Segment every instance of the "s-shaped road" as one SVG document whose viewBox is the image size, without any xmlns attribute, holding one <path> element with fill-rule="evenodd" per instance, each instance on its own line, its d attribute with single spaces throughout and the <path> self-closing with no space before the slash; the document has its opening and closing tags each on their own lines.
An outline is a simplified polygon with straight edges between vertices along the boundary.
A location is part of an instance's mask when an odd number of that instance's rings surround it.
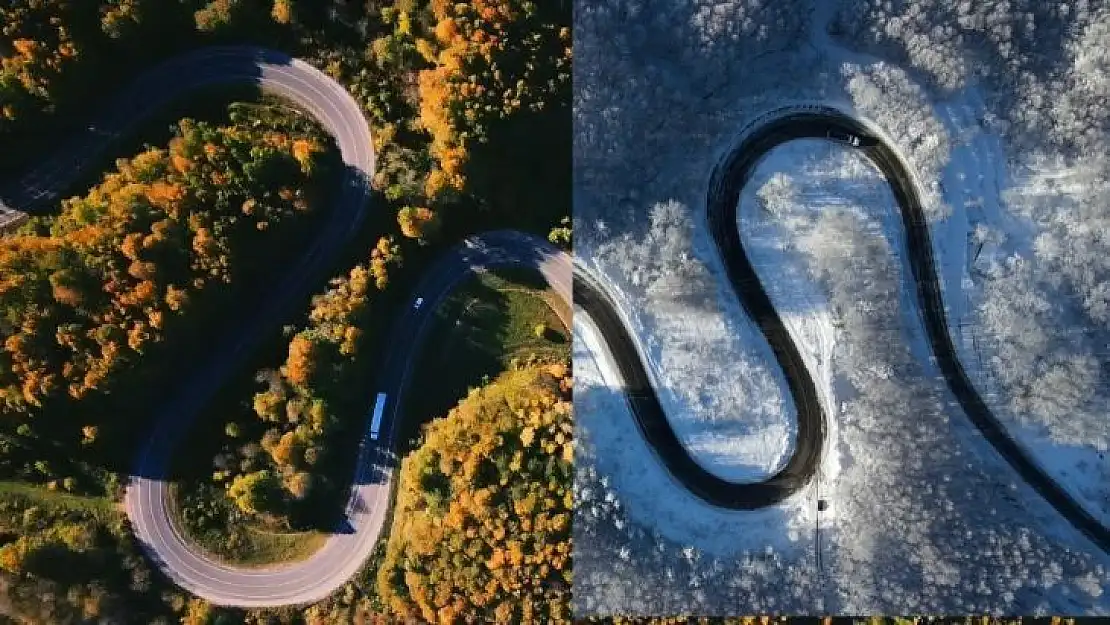
<svg viewBox="0 0 1110 625">
<path fill-rule="evenodd" d="M 891 186 L 901 212 L 911 267 L 930 344 L 946 383 L 973 424 L 1009 465 L 1070 523 L 1100 549 L 1110 554 L 1110 531 L 1042 468 L 1011 436 L 976 391 L 960 361 L 947 327 L 941 287 L 938 281 L 929 228 L 913 178 L 895 150 L 858 121 L 833 108 L 815 106 L 773 112 L 762 118 L 712 173 L 706 205 L 709 226 L 733 288 L 746 311 L 764 334 L 784 375 L 798 411 L 798 428 L 793 454 L 781 471 L 758 483 L 739 483 L 723 480 L 696 463 L 670 426 L 644 368 L 638 340 L 631 336 L 616 304 L 597 280 L 583 272 L 574 273 L 574 303 L 594 321 L 624 383 L 624 393 L 638 427 L 673 476 L 692 493 L 711 504 L 729 509 L 754 509 L 778 503 L 804 486 L 817 470 L 826 436 L 826 418 L 812 377 L 798 349 L 767 294 L 743 246 L 736 221 L 740 193 L 762 157 L 779 144 L 796 139 L 852 135 L 862 139 L 858 147 L 876 165 Z"/>
<path fill-rule="evenodd" d="M 328 220 L 294 267 L 255 309 L 252 317 L 213 342 L 209 365 L 189 374 L 154 418 L 153 432 L 139 455 L 124 498 L 125 508 L 142 549 L 162 571 L 179 586 L 218 605 L 261 607 L 309 603 L 323 599 L 354 575 L 374 548 L 386 520 L 393 466 L 394 427 L 415 357 L 436 308 L 457 284 L 473 273 L 498 266 L 521 265 L 538 269 L 566 302 L 571 300 L 571 258 L 541 239 L 503 230 L 466 239 L 428 270 L 411 298 L 423 297 L 426 303 L 418 308 L 410 305 L 396 322 L 374 383 L 389 397 L 378 442 L 370 439 L 368 429 L 361 445 L 345 522 L 317 553 L 302 562 L 261 569 L 243 569 L 224 565 L 195 549 L 174 526 L 167 504 L 167 466 L 178 442 L 206 404 L 268 334 L 293 312 L 299 300 L 322 275 L 333 252 L 337 252 L 363 222 L 375 164 L 369 127 L 357 102 L 337 82 L 308 64 L 272 50 L 242 46 L 205 48 L 170 60 L 145 73 L 112 101 L 109 112 L 0 194 L 12 206 L 32 212 L 57 200 L 69 183 L 119 136 L 164 104 L 201 87 L 222 84 L 253 84 L 292 101 L 315 117 L 336 140 L 345 168 Z M 21 220 L 23 214 L 0 202 L 0 228 Z"/>
</svg>

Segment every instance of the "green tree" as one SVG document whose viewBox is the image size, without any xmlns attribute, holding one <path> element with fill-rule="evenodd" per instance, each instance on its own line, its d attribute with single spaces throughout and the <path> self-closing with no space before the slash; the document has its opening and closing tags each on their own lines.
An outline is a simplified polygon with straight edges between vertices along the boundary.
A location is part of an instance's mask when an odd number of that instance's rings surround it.
<svg viewBox="0 0 1110 625">
<path fill-rule="evenodd" d="M 280 512 L 283 507 L 284 501 L 280 480 L 269 470 L 261 470 L 256 472 L 244 475 L 236 476 L 228 488 L 228 495 L 241 510 L 249 514 L 270 514 Z"/>
</svg>

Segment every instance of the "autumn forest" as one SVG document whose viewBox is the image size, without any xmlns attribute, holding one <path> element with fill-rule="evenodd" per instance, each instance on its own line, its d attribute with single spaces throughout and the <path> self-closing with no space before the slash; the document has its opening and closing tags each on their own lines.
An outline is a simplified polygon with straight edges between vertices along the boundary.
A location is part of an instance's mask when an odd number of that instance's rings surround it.
<svg viewBox="0 0 1110 625">
<path fill-rule="evenodd" d="M 409 530 L 384 536 L 376 553 L 339 593 L 315 605 L 267 609 L 221 608 L 178 588 L 141 551 L 120 504 L 133 459 L 158 412 L 189 372 L 205 366 L 208 350 L 251 315 L 251 304 L 279 285 L 329 218 L 343 166 L 336 143 L 311 115 L 277 96 L 251 89 L 200 90 L 112 139 L 109 158 L 87 166 L 63 197 L 0 236 L 0 612 L 26 622 L 293 623 L 376 622 L 401 618 L 562 620 L 569 617 L 570 545 L 571 376 L 557 332 L 544 356 L 473 374 L 471 395 L 443 399 L 459 406 L 428 418 L 402 446 L 391 527 L 439 526 L 437 544 L 412 540 Z M 370 126 L 376 164 L 369 216 L 298 305 L 207 407 L 173 459 L 175 521 L 200 549 L 220 560 L 254 566 L 306 557 L 328 531 L 348 484 L 355 453 L 350 433 L 362 429 L 372 394 L 375 358 L 414 281 L 431 261 L 464 236 L 493 228 L 517 228 L 566 245 L 570 195 L 570 6 L 519 0 L 442 1 L 174 0 L 13 0 L 0 10 L 0 204 L 17 196 L 13 186 L 134 78 L 167 58 L 209 45 L 248 44 L 281 50 L 322 70 L 354 97 Z M 509 308 L 506 319 L 530 327 L 535 308 Z M 521 597 L 521 576 L 547 580 Z M 488 463 L 499 476 L 477 479 L 473 472 Z M 482 560 L 479 576 L 458 554 Z"/>
</svg>

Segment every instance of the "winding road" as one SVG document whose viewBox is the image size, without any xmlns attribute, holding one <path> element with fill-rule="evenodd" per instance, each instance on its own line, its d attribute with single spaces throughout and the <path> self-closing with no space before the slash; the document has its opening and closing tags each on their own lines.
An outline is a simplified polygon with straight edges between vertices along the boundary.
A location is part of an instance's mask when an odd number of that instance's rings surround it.
<svg viewBox="0 0 1110 625">
<path fill-rule="evenodd" d="M 785 112 L 758 126 L 714 171 L 707 201 L 709 223 L 732 284 L 744 308 L 761 329 L 783 370 L 799 416 L 793 455 L 779 472 L 759 483 L 733 483 L 713 475 L 692 459 L 668 422 L 642 364 L 637 341 L 630 337 L 617 307 L 600 284 L 547 241 L 503 230 L 472 237 L 448 252 L 425 273 L 392 330 L 374 383 L 389 396 L 379 442 L 364 434 L 345 523 L 317 553 L 302 562 L 260 569 L 234 568 L 217 562 L 186 541 L 172 522 L 167 505 L 167 466 L 176 444 L 207 403 L 269 333 L 288 316 L 365 218 L 375 164 L 369 128 L 357 104 L 339 83 L 307 64 L 278 52 L 252 47 L 215 47 L 178 57 L 148 72 L 114 100 L 110 112 L 11 187 L 0 189 L 0 227 L 22 218 L 11 206 L 30 212 L 56 201 L 67 185 L 112 142 L 165 103 L 200 87 L 219 84 L 253 84 L 289 99 L 314 116 L 335 139 L 346 167 L 327 222 L 282 283 L 255 307 L 253 318 L 214 341 L 210 365 L 191 373 L 154 419 L 153 433 L 139 455 L 123 503 L 144 552 L 179 586 L 216 604 L 255 607 L 310 603 L 325 598 L 356 573 L 373 549 L 387 519 L 396 422 L 419 349 L 438 305 L 469 275 L 498 266 L 536 267 L 566 302 L 572 302 L 594 321 L 615 361 L 638 427 L 673 475 L 692 492 L 713 505 L 750 510 L 774 504 L 807 485 L 819 465 L 826 436 L 826 418 L 814 382 L 744 250 L 735 222 L 739 194 L 760 158 L 777 145 L 796 138 L 824 138 L 832 129 L 873 139 L 862 149 L 890 182 L 903 217 L 913 273 L 930 342 L 946 382 L 973 423 L 1004 459 L 1057 511 L 1101 549 L 1110 553 L 1110 532 L 1044 471 L 1008 434 L 973 387 L 958 358 L 949 333 L 926 220 L 911 175 L 894 150 L 871 134 L 863 124 L 831 108 Z"/>
<path fill-rule="evenodd" d="M 223 84 L 251 84 L 290 100 L 309 113 L 336 139 L 345 169 L 327 221 L 296 264 L 287 271 L 282 282 L 255 305 L 249 319 L 213 341 L 208 364 L 185 376 L 178 390 L 154 417 L 152 434 L 138 456 L 124 498 L 125 510 L 144 553 L 177 585 L 215 604 L 245 607 L 267 607 L 310 603 L 326 598 L 359 570 L 375 547 L 389 511 L 390 482 L 396 459 L 393 449 L 395 424 L 418 352 L 435 310 L 457 285 L 474 273 L 501 266 L 525 266 L 537 269 L 568 304 L 571 300 L 571 258 L 543 240 L 517 232 L 497 231 L 470 238 L 448 252 L 423 275 L 404 314 L 397 320 L 374 382 L 389 397 L 378 442 L 370 439 L 368 417 L 344 520 L 321 549 L 304 561 L 266 568 L 238 568 L 222 564 L 186 540 L 174 524 L 168 505 L 168 466 L 177 443 L 226 380 L 245 364 L 247 356 L 286 319 L 297 312 L 297 305 L 323 275 L 333 254 L 341 249 L 364 220 L 375 163 L 369 127 L 357 102 L 338 83 L 309 64 L 272 50 L 243 46 L 205 48 L 170 60 L 150 70 L 113 99 L 107 113 L 11 186 L 0 188 L 0 228 L 8 227 L 58 200 L 67 187 L 117 139 L 167 103 L 201 87 Z M 419 296 L 425 301 L 418 309 L 413 305 Z"/>
<path fill-rule="evenodd" d="M 439 259 L 423 276 L 412 294 L 404 311 L 389 332 L 390 339 L 375 376 L 376 391 L 388 394 L 379 441 L 371 440 L 367 418 L 345 518 L 320 550 L 302 562 L 260 569 L 245 569 L 222 565 L 201 552 L 180 534 L 172 522 L 167 497 L 168 482 L 156 473 L 164 470 L 176 437 L 156 435 L 139 465 L 141 476 L 134 480 L 126 495 L 127 512 L 147 553 L 176 584 L 216 604 L 255 607 L 312 603 L 328 596 L 357 573 L 374 548 L 387 520 L 391 493 L 391 480 L 397 459 L 394 453 L 396 423 L 412 378 L 413 368 L 438 306 L 449 296 L 455 287 L 475 273 L 503 266 L 524 266 L 537 269 L 565 301 L 571 302 L 571 258 L 541 239 L 515 232 L 497 231 L 469 238 Z M 176 412 L 164 417 L 165 428 L 177 428 Z M 425 300 L 419 308 L 413 307 L 418 296 Z"/>
<path fill-rule="evenodd" d="M 793 455 L 781 470 L 759 483 L 734 483 L 716 476 L 697 463 L 679 440 L 668 421 L 644 369 L 638 341 L 630 336 L 617 306 L 597 281 L 580 271 L 574 277 L 575 304 L 595 323 L 623 381 L 625 396 L 640 431 L 675 478 L 698 497 L 715 506 L 733 509 L 755 509 L 779 502 L 805 486 L 817 471 L 826 437 L 827 417 L 818 398 L 816 385 L 796 345 L 767 294 L 742 243 L 736 220 L 740 194 L 761 158 L 777 145 L 796 139 L 827 138 L 830 132 L 853 135 L 864 139 L 859 149 L 876 165 L 891 186 L 903 219 L 909 258 L 930 345 L 946 383 L 973 424 L 1009 465 L 1070 523 L 1104 552 L 1110 553 L 1110 531 L 1059 484 L 1009 434 L 973 386 L 960 361 L 949 331 L 928 226 L 913 177 L 896 151 L 861 122 L 833 108 L 815 106 L 771 112 L 762 118 L 713 172 L 707 198 L 708 224 L 732 285 L 745 310 L 765 336 L 785 377 L 798 413 L 798 426 Z"/>
</svg>

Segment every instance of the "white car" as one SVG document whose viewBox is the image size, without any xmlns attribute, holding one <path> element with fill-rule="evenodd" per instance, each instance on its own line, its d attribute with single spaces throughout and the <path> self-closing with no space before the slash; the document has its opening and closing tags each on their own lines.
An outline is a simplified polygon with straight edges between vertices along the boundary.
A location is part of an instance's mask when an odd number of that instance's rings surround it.
<svg viewBox="0 0 1110 625">
<path fill-rule="evenodd" d="M 827 138 L 849 144 L 854 147 L 858 147 L 861 145 L 861 141 L 858 136 L 837 130 L 832 130 L 827 133 Z"/>
<path fill-rule="evenodd" d="M 414 310 L 418 310 L 422 305 L 424 301 L 423 297 L 418 297 L 415 301 L 413 307 Z"/>
</svg>

